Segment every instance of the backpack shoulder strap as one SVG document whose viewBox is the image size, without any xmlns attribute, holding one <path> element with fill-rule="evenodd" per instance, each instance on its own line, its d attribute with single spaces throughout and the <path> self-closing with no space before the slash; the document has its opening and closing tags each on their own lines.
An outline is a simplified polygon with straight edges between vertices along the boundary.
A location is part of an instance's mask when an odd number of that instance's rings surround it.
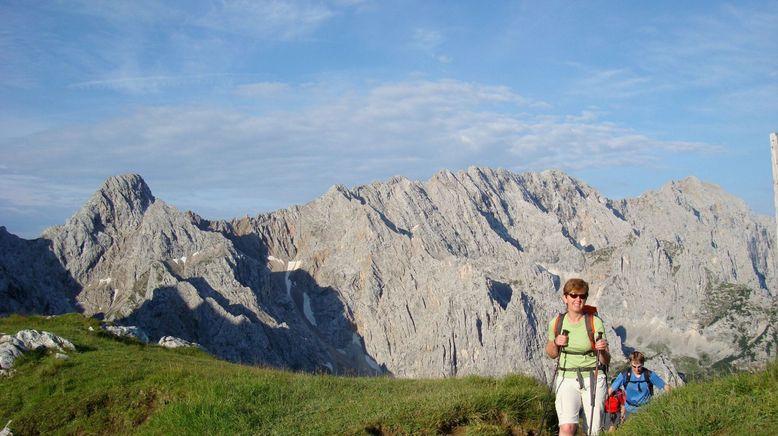
<svg viewBox="0 0 778 436">
<path fill-rule="evenodd" d="M 644 380 L 638 381 L 630 381 L 631 371 L 629 368 L 623 371 L 624 381 L 625 388 L 629 382 L 636 383 L 640 383 L 644 381 L 647 383 L 650 395 L 653 396 L 654 392 L 653 388 L 653 384 L 650 378 L 652 373 L 649 369 L 645 368 L 644 367 L 642 375 L 644 376 Z"/>
<path fill-rule="evenodd" d="M 586 328 L 589 338 L 591 345 L 592 350 L 596 349 L 595 348 L 595 330 L 596 332 L 595 326 L 594 319 L 596 315 L 585 313 L 585 322 Z"/>
<path fill-rule="evenodd" d="M 562 328 L 563 319 L 566 314 L 566 313 L 567 312 L 558 314 L 555 320 L 554 325 L 554 332 L 555 336 L 559 336 L 561 334 Z"/>
<path fill-rule="evenodd" d="M 651 377 L 652 371 L 644 367 L 643 370 L 644 375 L 645 373 L 645 379 L 648 386 L 649 392 L 652 397 L 654 393 L 653 387 L 653 384 L 651 380 Z"/>
</svg>

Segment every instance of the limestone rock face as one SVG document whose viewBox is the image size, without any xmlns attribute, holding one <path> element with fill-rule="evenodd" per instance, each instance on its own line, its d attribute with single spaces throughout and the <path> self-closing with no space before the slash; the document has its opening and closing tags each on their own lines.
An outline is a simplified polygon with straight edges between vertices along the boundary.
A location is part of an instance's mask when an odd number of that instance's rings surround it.
<svg viewBox="0 0 778 436">
<path fill-rule="evenodd" d="M 13 436 L 13 434 L 10 429 L 9 427 L 12 421 L 9 420 L 8 422 L 2 430 L 0 430 L 0 436 Z"/>
<path fill-rule="evenodd" d="M 2 335 L 0 338 L 0 370 L 0 374 L 4 374 L 11 369 L 15 360 L 28 350 L 22 341 L 10 335 Z"/>
<path fill-rule="evenodd" d="M 201 348 L 198 344 L 183 340 L 182 339 L 170 336 L 164 336 L 158 341 L 158 345 L 167 348 L 171 348 L 192 347 Z"/>
<path fill-rule="evenodd" d="M 22 239 L 8 232 L 4 227 L 0 227 L 0 316 L 12 313 L 28 314 L 35 313 L 58 314 L 75 311 L 75 297 L 80 289 L 79 285 L 62 265 L 51 250 L 51 242 L 43 238 L 30 241 Z"/>
<path fill-rule="evenodd" d="M 654 372 L 664 380 L 666 384 L 673 388 L 685 385 L 685 383 L 672 361 L 668 356 L 661 354 L 657 355 L 646 360 L 644 366 Z"/>
<path fill-rule="evenodd" d="M 43 348 L 61 352 L 68 351 L 75 351 L 75 347 L 70 341 L 48 332 L 39 332 L 36 330 L 28 329 L 30 330 L 20 330 L 15 336 L 26 348 L 28 350 L 37 350 Z"/>
<path fill-rule="evenodd" d="M 691 357 L 710 364 L 725 361 L 744 368 L 776 356 L 776 285 L 773 220 L 752 214 L 742 201 L 692 177 L 633 199 L 609 200 L 584 183 L 557 171 L 519 174 L 482 167 L 456 173 L 442 171 L 424 183 L 396 177 L 384 182 L 350 188 L 335 186 L 314 202 L 257 216 L 227 221 L 208 221 L 190 212 L 183 213 L 155 198 L 137 174 L 110 178 L 65 225 L 51 228 L 39 240 L 23 241 L 0 229 L 0 242 L 31 260 L 41 256 L 52 276 L 43 278 L 0 254 L 0 292 L 19 296 L 0 310 L 47 312 L 77 310 L 120 324 L 140 326 L 154 342 L 167 335 L 198 344 L 213 354 L 232 361 L 342 374 L 392 374 L 405 377 L 439 377 L 470 374 L 499 375 L 517 371 L 547 380 L 554 366 L 543 352 L 549 322 L 563 307 L 559 290 L 566 279 L 579 276 L 591 283 L 589 304 L 598 306 L 614 356 L 622 355 L 622 345 L 675 357 Z"/>
<path fill-rule="evenodd" d="M 149 343 L 149 339 L 147 334 L 141 329 L 136 326 L 122 326 L 104 325 L 103 329 L 115 336 L 121 338 L 132 338 L 142 343 L 147 344 Z"/>
<path fill-rule="evenodd" d="M 13 335 L 0 335 L 0 375 L 7 375 L 10 371 L 16 358 L 27 352 L 42 349 L 47 349 L 55 352 L 59 355 L 63 355 L 67 351 L 76 351 L 75 347 L 70 341 L 48 332 L 41 332 L 32 329 L 28 330 L 22 330 Z"/>
</svg>

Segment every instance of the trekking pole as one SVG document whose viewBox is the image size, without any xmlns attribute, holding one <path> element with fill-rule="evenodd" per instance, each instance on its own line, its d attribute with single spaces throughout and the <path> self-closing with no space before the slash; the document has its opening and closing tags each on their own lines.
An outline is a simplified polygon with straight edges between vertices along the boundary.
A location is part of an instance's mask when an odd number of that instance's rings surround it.
<svg viewBox="0 0 778 436">
<path fill-rule="evenodd" d="M 596 398 L 596 388 L 598 381 L 598 376 L 600 364 L 600 352 L 598 349 L 596 352 L 596 362 L 595 366 L 594 379 L 590 380 L 591 386 L 590 385 L 591 399 L 591 409 L 589 426 L 587 435 L 591 436 Z M 597 342 L 602 339 L 603 332 L 598 332 Z"/>
<path fill-rule="evenodd" d="M 553 378 L 552 379 L 552 385 L 553 387 L 556 377 L 559 367 L 561 358 L 562 350 L 565 347 L 557 347 L 558 349 L 558 356 L 556 360 L 556 365 Z M 570 336 L 569 335 L 569 330 L 562 330 L 561 334 L 566 337 Z"/>
<path fill-rule="evenodd" d="M 555 368 L 551 382 L 552 391 L 555 391 L 554 386 L 556 377 L 558 372 L 561 356 L 561 349 L 565 347 L 557 347 L 558 351 L 558 356 L 557 356 Z M 543 410 L 543 414 L 540 428 L 538 432 L 538 436 L 541 436 L 545 424 L 547 408 L 544 405 Z M 569 330 L 562 330 L 561 335 L 568 337 L 569 335 Z M 556 392 L 553 393 L 556 395 Z"/>
</svg>

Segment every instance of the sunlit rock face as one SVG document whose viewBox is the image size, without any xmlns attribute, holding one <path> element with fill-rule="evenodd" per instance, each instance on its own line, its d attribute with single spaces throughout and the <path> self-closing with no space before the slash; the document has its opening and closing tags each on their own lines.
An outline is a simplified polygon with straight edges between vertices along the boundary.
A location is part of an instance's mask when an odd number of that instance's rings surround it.
<svg viewBox="0 0 778 436">
<path fill-rule="evenodd" d="M 751 367 L 776 356 L 774 221 L 752 214 L 742 201 L 692 177 L 633 199 L 610 201 L 589 186 L 558 171 L 519 174 L 481 167 L 457 173 L 442 171 L 424 183 L 397 177 L 385 182 L 351 188 L 336 185 L 314 202 L 254 217 L 225 221 L 208 221 L 191 212 L 181 212 L 154 197 L 140 175 L 112 176 L 66 224 L 48 229 L 39 240 L 24 241 L 0 229 L 0 298 L 0 312 L 52 312 L 79 311 L 121 324 L 140 326 L 154 342 L 167 335 L 198 344 L 217 356 L 233 361 L 339 374 L 392 374 L 403 377 L 439 377 L 470 374 L 496 375 L 523 373 L 547 380 L 554 366 L 542 353 L 549 320 L 562 309 L 559 290 L 566 279 L 580 276 L 591 283 L 589 304 L 598 306 L 616 362 L 632 349 L 678 358 Z"/>
</svg>

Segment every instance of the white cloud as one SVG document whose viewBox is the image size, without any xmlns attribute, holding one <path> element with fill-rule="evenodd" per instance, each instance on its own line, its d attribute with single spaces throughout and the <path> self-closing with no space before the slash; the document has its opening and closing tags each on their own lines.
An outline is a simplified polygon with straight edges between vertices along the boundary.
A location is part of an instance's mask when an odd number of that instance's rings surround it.
<svg viewBox="0 0 778 436">
<path fill-rule="evenodd" d="M 749 9 L 724 5 L 709 9 L 707 14 L 691 18 L 676 30 L 649 41 L 643 50 L 645 68 L 654 70 L 674 79 L 677 85 L 709 86 L 736 83 L 752 75 L 766 76 L 778 69 L 778 59 L 768 54 L 778 51 L 778 14 L 773 10 Z"/>
<path fill-rule="evenodd" d="M 414 45 L 421 50 L 430 51 L 434 50 L 443 42 L 444 38 L 441 32 L 429 29 L 416 29 L 413 34 Z"/>
<path fill-rule="evenodd" d="M 75 179 L 85 174 L 108 176 L 132 171 L 170 186 L 182 183 L 213 187 L 239 183 L 259 198 L 275 195 L 271 189 L 290 184 L 315 196 L 334 183 L 355 184 L 399 174 L 423 178 L 442 168 L 463 168 L 474 163 L 518 169 L 573 168 L 597 167 L 650 161 L 660 152 L 704 152 L 718 149 L 706 144 L 658 140 L 598 119 L 592 111 L 568 118 L 537 113 L 544 107 L 505 88 L 446 80 L 383 84 L 363 93 L 354 92 L 293 111 L 280 111 L 257 114 L 212 107 L 162 107 L 141 109 L 128 116 L 90 125 L 53 130 L 0 144 L 5 151 L 7 165 L 24 176 L 6 177 L 3 202 L 20 205 L 47 201 L 53 182 Z M 258 84 L 258 89 L 285 89 L 284 84 Z M 47 174 L 46 183 L 38 183 L 35 174 Z"/>
<path fill-rule="evenodd" d="M 205 82 L 212 82 L 230 76 L 223 74 L 193 75 L 166 75 L 139 77 L 128 76 L 122 72 L 118 72 L 108 75 L 113 77 L 96 80 L 85 81 L 69 85 L 70 88 L 79 89 L 99 88 L 110 89 L 136 94 L 155 93 L 167 88 L 195 84 L 201 84 Z"/>
<path fill-rule="evenodd" d="M 325 2 L 309 0 L 233 0 L 211 1 L 192 1 L 181 7 L 170 6 L 170 3 L 147 0 L 138 0 L 131 2 L 117 2 L 105 0 L 81 0 L 73 3 L 72 11 L 82 14 L 108 20 L 122 27 L 154 25 L 160 23 L 176 23 L 182 26 L 196 26 L 226 33 L 239 34 L 245 36 L 278 39 L 289 39 L 308 35 L 336 14 L 336 7 L 358 7 L 361 2 L 337 2 L 331 7 Z"/>
<path fill-rule="evenodd" d="M 131 2 L 116 2 L 109 0 L 75 0 L 63 5 L 71 11 L 84 15 L 123 24 L 146 24 L 170 20 L 179 21 L 183 18 L 183 10 L 170 7 L 168 3 L 151 0 L 135 0 Z"/>
<path fill-rule="evenodd" d="M 8 174 L 5 167 L 1 169 L 5 170 L 0 175 L 0 208 L 11 208 L 19 212 L 36 208 L 61 207 L 71 207 L 79 202 L 83 202 L 97 187 L 81 188 L 71 185 L 55 183 L 44 177 L 26 175 Z"/>
<path fill-rule="evenodd" d="M 143 107 L 128 115 L 96 123 L 48 130 L 19 138 L 0 140 L 5 164 L 14 174 L 0 174 L 0 214 L 16 217 L 33 213 L 58 219 L 46 225 L 60 222 L 81 205 L 106 177 L 131 172 L 142 174 L 158 197 L 181 209 L 190 209 L 206 217 L 224 219 L 281 208 L 313 200 L 335 184 L 358 185 L 399 175 L 423 180 L 442 169 L 460 170 L 474 164 L 522 171 L 555 168 L 566 170 L 597 169 L 602 170 L 628 165 L 658 165 L 665 153 L 685 154 L 721 151 L 708 144 L 659 140 L 600 119 L 592 110 L 571 116 L 546 115 L 547 105 L 525 98 L 506 87 L 443 80 L 387 83 L 362 91 L 330 93 L 332 87 L 342 91 L 342 84 L 331 86 L 327 83 L 287 88 L 282 84 L 259 84 L 258 89 L 285 89 L 291 93 L 316 95 L 315 101 L 294 110 L 256 112 L 216 107 Z M 24 229 L 24 236 L 36 235 L 40 228 Z"/>
<path fill-rule="evenodd" d="M 241 72 L 252 52 L 280 43 L 293 43 L 312 37 L 323 25 L 350 8 L 360 8 L 360 3 L 334 3 L 309 0 L 209 1 L 193 1 L 183 5 L 143 0 L 130 2 L 78 1 L 65 3 L 41 3 L 30 6 L 0 5 L 0 20 L 5 31 L 0 33 L 0 78 L 3 86 L 21 88 L 41 88 L 60 85 L 60 80 L 73 89 L 107 89 L 130 94 L 158 93 L 168 88 L 189 85 L 232 85 L 231 73 Z"/>
<path fill-rule="evenodd" d="M 639 97 L 649 97 L 662 93 L 668 97 L 693 90 L 699 103 L 701 93 L 757 93 L 756 89 L 772 81 L 778 68 L 778 57 L 771 55 L 778 51 L 778 13 L 768 8 L 753 8 L 713 3 L 700 14 L 680 14 L 676 17 L 650 17 L 646 25 L 635 30 L 627 51 L 616 50 L 611 57 L 611 67 L 573 62 L 566 63 L 579 71 L 579 79 L 572 83 L 570 94 L 602 99 L 629 99 Z"/>
<path fill-rule="evenodd" d="M 34 119 L 24 117 L 17 114 L 7 113 L 0 112 L 0 141 L 27 136 L 46 129 L 50 127 L 52 121 L 48 120 Z M 0 164 L 0 170 L 5 169 L 4 165 Z"/>
<path fill-rule="evenodd" d="M 756 77 L 761 83 L 778 69 L 778 58 L 770 55 L 778 50 L 778 13 L 768 8 L 749 9 L 725 4 L 710 8 L 706 14 L 687 18 L 673 29 L 648 40 L 638 49 L 636 58 L 641 66 L 675 87 L 749 86 Z"/>
<path fill-rule="evenodd" d="M 436 61 L 442 64 L 446 64 L 451 63 L 453 59 L 450 55 L 440 52 L 440 48 L 445 41 L 445 37 L 443 33 L 437 30 L 419 28 L 414 30 L 412 37 L 412 46 L 417 50 L 419 50 Z"/>
<path fill-rule="evenodd" d="M 235 94 L 243 97 L 258 98 L 263 98 L 281 94 L 290 89 L 290 85 L 280 82 L 262 82 L 258 83 L 252 83 L 238 86 L 235 91 Z"/>
<path fill-rule="evenodd" d="M 576 63 L 568 63 L 581 72 L 581 78 L 573 82 L 570 93 L 574 95 L 585 95 L 611 99 L 623 99 L 647 95 L 670 87 L 666 85 L 658 84 L 655 79 L 647 75 L 641 75 L 636 73 L 629 68 L 609 69 L 599 69 Z"/>
<path fill-rule="evenodd" d="M 238 33 L 255 37 L 285 40 L 292 39 L 309 35 L 325 22 L 335 16 L 335 11 L 324 3 L 304 0 L 263 0 L 259 1 L 239 0 L 231 0 L 218 3 L 218 7 L 214 7 L 206 11 L 204 15 L 196 18 L 195 22 L 199 25 L 223 32 Z"/>
<path fill-rule="evenodd" d="M 755 84 L 737 89 L 726 91 L 716 96 L 710 104 L 714 107 L 726 107 L 751 117 L 756 114 L 767 117 L 778 115 L 778 77 L 776 77 L 774 82 Z M 709 110 L 709 107 L 701 107 L 700 110 Z"/>
</svg>

